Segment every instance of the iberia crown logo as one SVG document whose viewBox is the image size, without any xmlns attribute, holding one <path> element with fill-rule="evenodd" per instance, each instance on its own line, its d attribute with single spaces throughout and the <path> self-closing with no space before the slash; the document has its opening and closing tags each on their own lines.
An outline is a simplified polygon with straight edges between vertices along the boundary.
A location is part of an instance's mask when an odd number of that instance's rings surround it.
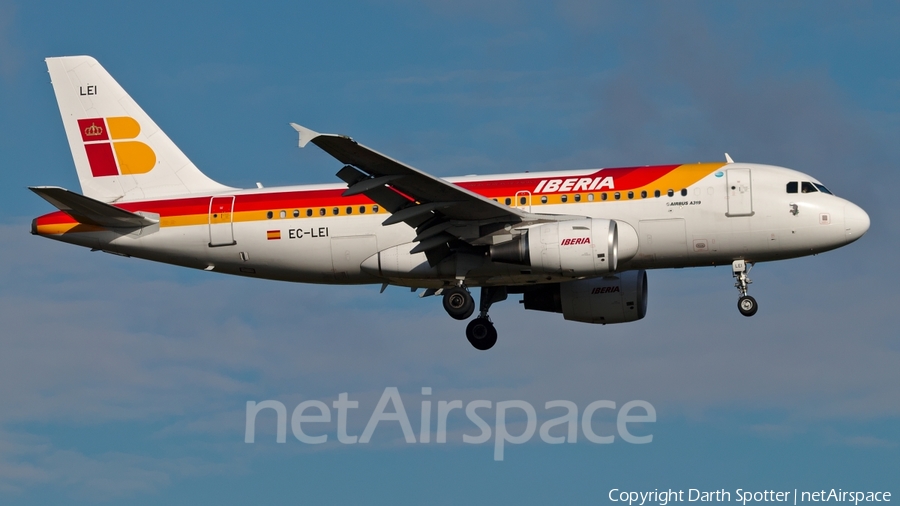
<svg viewBox="0 0 900 506">
<path fill-rule="evenodd" d="M 147 144 L 135 140 L 140 133 L 140 124 L 129 116 L 116 117 L 79 119 L 78 123 L 93 177 L 142 174 L 151 171 L 156 163 L 156 154 Z"/>
<path fill-rule="evenodd" d="M 91 126 L 84 129 L 84 136 L 89 137 L 99 136 L 103 134 L 104 130 L 103 128 L 98 126 L 94 123 L 92 123 Z"/>
</svg>

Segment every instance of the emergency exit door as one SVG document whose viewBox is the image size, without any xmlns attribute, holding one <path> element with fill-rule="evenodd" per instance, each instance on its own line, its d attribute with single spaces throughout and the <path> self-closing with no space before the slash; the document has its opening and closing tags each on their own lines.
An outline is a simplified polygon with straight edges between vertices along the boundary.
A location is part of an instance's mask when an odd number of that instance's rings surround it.
<svg viewBox="0 0 900 506">
<path fill-rule="evenodd" d="M 532 196 L 531 192 L 527 191 L 520 191 L 516 193 L 515 198 L 514 206 L 519 209 L 527 212 L 531 212 L 531 202 Z"/>
<path fill-rule="evenodd" d="M 212 197 L 210 202 L 209 211 L 209 247 L 232 245 L 236 244 L 233 233 L 233 209 L 235 196 L 228 196 L 226 197 Z"/>
<path fill-rule="evenodd" d="M 741 216 L 750 216 L 754 214 L 752 206 L 752 196 L 751 173 L 750 169 L 730 169 L 726 171 L 727 197 L 728 195 L 727 203 L 728 209 L 726 216 L 732 217 Z"/>
</svg>

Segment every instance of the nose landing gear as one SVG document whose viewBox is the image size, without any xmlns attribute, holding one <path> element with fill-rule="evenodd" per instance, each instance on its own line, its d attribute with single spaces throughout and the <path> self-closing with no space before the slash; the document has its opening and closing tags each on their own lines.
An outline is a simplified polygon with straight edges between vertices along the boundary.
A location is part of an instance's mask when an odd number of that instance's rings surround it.
<svg viewBox="0 0 900 506">
<path fill-rule="evenodd" d="M 736 279 L 735 286 L 739 291 L 741 295 L 738 301 L 738 308 L 741 314 L 747 317 L 755 315 L 758 310 L 758 304 L 754 298 L 748 295 L 748 285 L 752 283 L 748 275 L 752 267 L 752 263 L 747 263 L 743 260 L 735 260 L 732 265 L 733 277 Z"/>
</svg>

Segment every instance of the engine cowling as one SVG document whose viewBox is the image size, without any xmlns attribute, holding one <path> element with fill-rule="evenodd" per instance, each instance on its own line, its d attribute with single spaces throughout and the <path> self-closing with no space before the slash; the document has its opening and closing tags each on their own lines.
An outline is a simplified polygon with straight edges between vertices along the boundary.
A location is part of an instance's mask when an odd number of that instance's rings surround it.
<svg viewBox="0 0 900 506">
<path fill-rule="evenodd" d="M 630 259 L 637 251 L 637 234 L 629 224 L 613 220 L 588 218 L 541 224 L 525 229 L 524 233 L 509 241 L 490 246 L 490 256 L 492 261 L 531 266 L 536 271 L 574 277 L 595 276 L 615 272 L 622 252 L 626 255 L 624 260 Z M 624 231 L 625 247 L 620 249 L 620 230 Z"/>
<path fill-rule="evenodd" d="M 648 299 L 647 278 L 645 270 L 635 270 L 602 277 L 578 280 L 568 282 L 533 286 L 525 288 L 523 302 L 526 309 L 562 313 L 566 320 L 601 324 L 631 322 L 641 319 L 646 315 Z"/>
</svg>

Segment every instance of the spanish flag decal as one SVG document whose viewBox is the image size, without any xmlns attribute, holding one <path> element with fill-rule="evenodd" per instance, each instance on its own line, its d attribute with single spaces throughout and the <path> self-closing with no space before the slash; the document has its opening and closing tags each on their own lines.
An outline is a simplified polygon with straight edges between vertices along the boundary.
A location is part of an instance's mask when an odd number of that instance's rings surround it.
<svg viewBox="0 0 900 506">
<path fill-rule="evenodd" d="M 270 230 L 268 231 L 267 232 L 267 240 L 277 240 L 281 239 L 281 231 L 279 230 Z"/>
</svg>

